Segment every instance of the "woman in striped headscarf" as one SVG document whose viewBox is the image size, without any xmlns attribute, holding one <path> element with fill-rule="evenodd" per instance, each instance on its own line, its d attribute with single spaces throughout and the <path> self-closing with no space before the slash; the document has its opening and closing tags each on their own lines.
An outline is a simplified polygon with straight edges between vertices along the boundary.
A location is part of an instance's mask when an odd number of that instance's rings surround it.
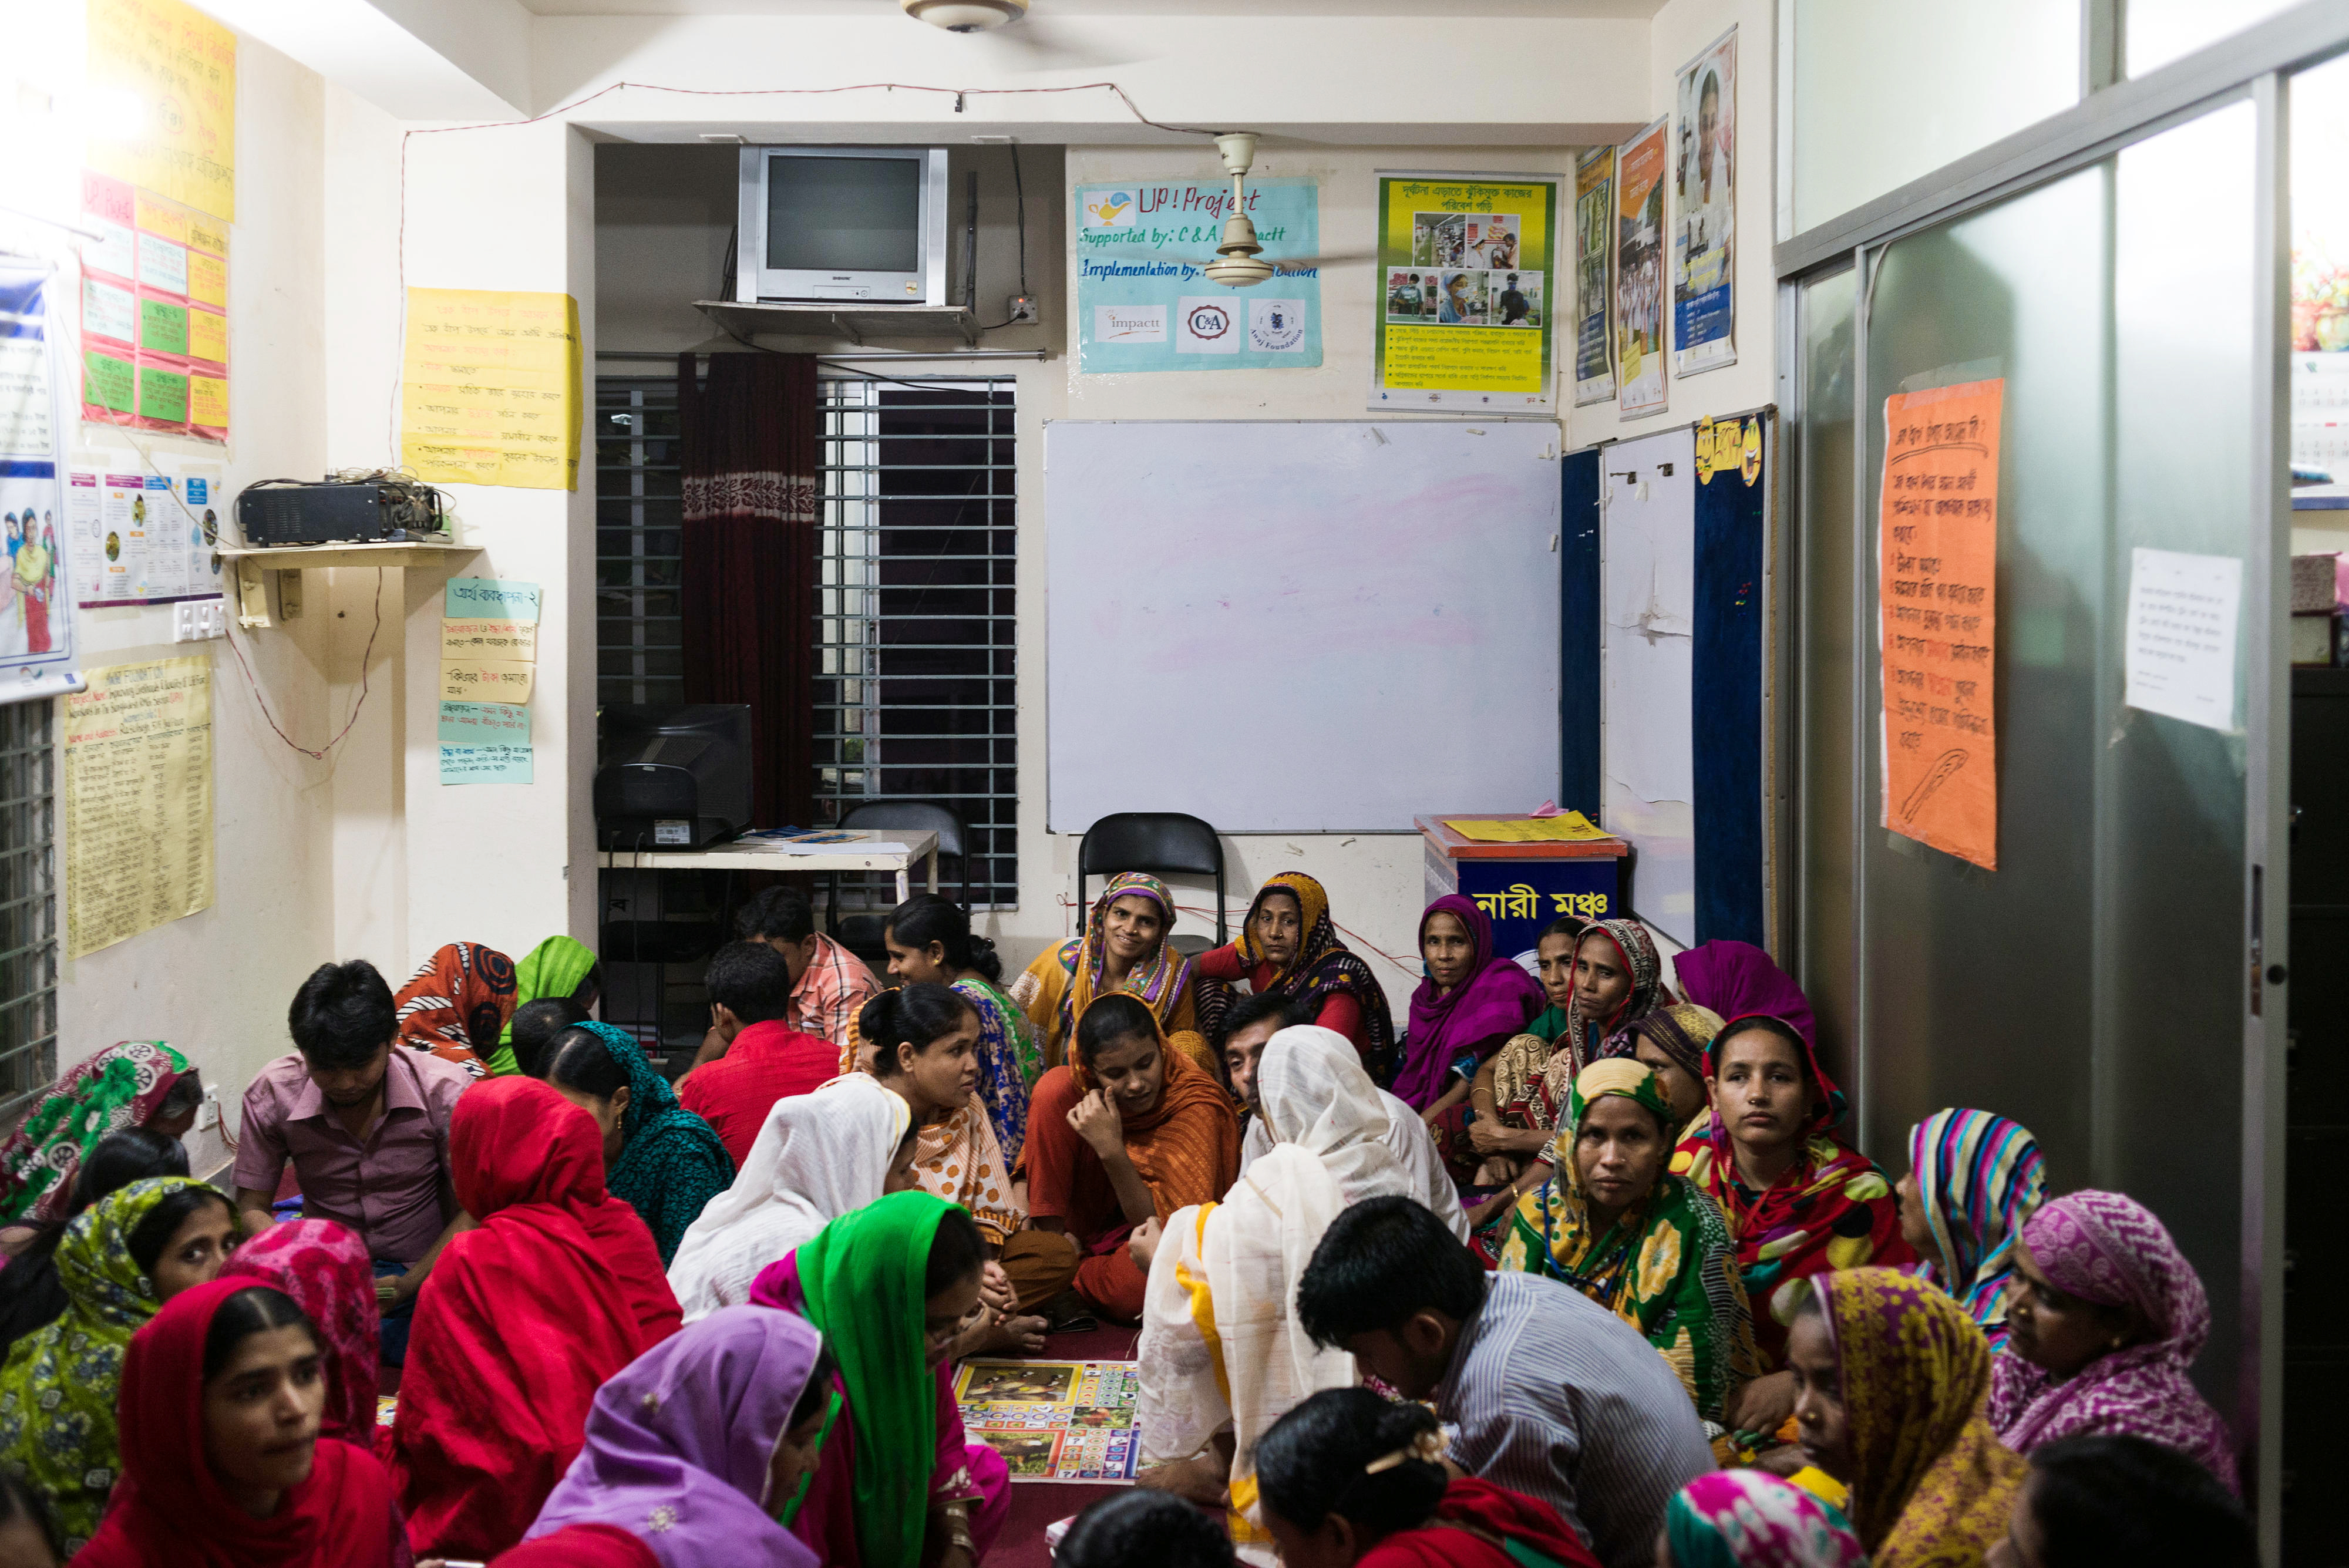
<svg viewBox="0 0 2349 1568">
<path fill-rule="evenodd" d="M 1171 1044 L 1215 1076 L 1218 1064 L 1197 1021 L 1194 965 L 1167 940 L 1176 918 L 1172 895 L 1162 881 L 1141 872 L 1126 872 L 1111 879 L 1092 909 L 1083 935 L 1038 957 L 1012 987 L 1009 997 L 1023 1009 L 1043 1042 L 1043 1064 L 1048 1069 L 1065 1064 L 1078 1021 L 1095 998 L 1115 992 L 1133 994 L 1149 1007 Z"/>
<path fill-rule="evenodd" d="M 1898 1185 L 1902 1234 L 1922 1261 L 1917 1274 L 1940 1285 L 1982 1327 L 1994 1352 L 2007 1345 L 2006 1312 L 2016 1237 L 2023 1221 L 2046 1198 L 2043 1156 L 2034 1137 L 2018 1123 L 1983 1111 L 1951 1107 L 1936 1113 L 1910 1130 L 1911 1170 Z"/>
<path fill-rule="evenodd" d="M 1237 940 L 1200 955 L 1195 966 L 1203 980 L 1226 983 L 1201 987 L 1201 1020 L 1209 1037 L 1221 1039 L 1220 1015 L 1231 996 L 1224 985 L 1247 980 L 1253 995 L 1277 995 L 1301 1004 L 1311 1012 L 1311 1023 L 1348 1036 L 1372 1076 L 1391 1075 L 1395 1036 L 1386 994 L 1365 961 L 1342 945 L 1331 917 L 1327 892 L 1318 879 L 1302 872 L 1282 872 L 1268 879 L 1254 898 Z"/>
</svg>

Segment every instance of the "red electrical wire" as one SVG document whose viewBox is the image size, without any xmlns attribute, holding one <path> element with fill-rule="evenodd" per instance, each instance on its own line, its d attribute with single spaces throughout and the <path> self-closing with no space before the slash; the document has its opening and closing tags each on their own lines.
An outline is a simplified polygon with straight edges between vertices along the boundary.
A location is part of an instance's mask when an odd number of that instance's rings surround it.
<svg viewBox="0 0 2349 1568">
<path fill-rule="evenodd" d="M 362 686 L 344 725 L 322 749 L 314 750 L 295 742 L 277 722 L 270 711 L 234 636 L 230 636 L 227 639 L 264 718 L 281 741 L 298 753 L 322 762 L 348 735 L 364 706 L 369 689 L 369 663 L 373 646 L 382 625 L 381 600 L 383 569 L 378 566 L 375 597 L 375 619 L 362 659 Z"/>
</svg>

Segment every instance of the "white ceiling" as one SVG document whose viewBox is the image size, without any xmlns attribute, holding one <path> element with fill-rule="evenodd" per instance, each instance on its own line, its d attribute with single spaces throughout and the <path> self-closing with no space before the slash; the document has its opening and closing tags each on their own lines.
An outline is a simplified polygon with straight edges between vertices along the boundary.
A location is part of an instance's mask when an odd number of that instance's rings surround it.
<svg viewBox="0 0 2349 1568">
<path fill-rule="evenodd" d="M 1133 16 L 1421 16 L 1446 20 L 1472 17 L 1651 18 L 1664 0 L 1033 0 L 1030 16 L 1041 20 L 1055 17 Z M 895 9 L 895 0 L 520 0 L 528 10 L 542 16 L 862 16 Z"/>
</svg>

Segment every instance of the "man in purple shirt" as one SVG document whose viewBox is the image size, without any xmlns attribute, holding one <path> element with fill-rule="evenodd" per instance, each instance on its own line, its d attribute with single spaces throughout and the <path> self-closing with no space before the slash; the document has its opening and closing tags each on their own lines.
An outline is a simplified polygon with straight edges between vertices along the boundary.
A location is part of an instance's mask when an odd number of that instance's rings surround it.
<svg viewBox="0 0 2349 1568">
<path fill-rule="evenodd" d="M 387 1365 L 401 1365 L 415 1295 L 450 1235 L 469 1223 L 457 1204 L 448 1165 L 450 1112 L 471 1079 L 463 1068 L 399 1044 L 393 993 L 373 965 L 360 960 L 320 966 L 299 988 L 288 1013 L 289 1029 L 298 1050 L 265 1065 L 245 1091 L 235 1173 L 236 1202 L 248 1236 L 275 1222 L 272 1206 L 289 1158 L 301 1189 L 305 1217 L 336 1221 L 360 1237 L 374 1262 L 383 1317 L 382 1356 Z"/>
</svg>

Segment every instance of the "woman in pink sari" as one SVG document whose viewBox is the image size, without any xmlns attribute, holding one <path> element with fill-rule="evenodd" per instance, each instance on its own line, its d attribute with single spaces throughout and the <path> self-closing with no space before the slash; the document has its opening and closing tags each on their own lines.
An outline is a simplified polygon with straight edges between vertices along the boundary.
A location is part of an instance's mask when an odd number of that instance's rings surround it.
<svg viewBox="0 0 2349 1568">
<path fill-rule="evenodd" d="M 1495 957 L 1492 922 L 1473 898 L 1455 894 L 1439 898 L 1428 906 L 1420 922 L 1419 941 L 1426 975 L 1412 998 L 1402 1065 L 1392 1092 L 1432 1123 L 1444 1111 L 1466 1098 L 1477 1069 L 1547 1004 L 1539 982 L 1510 959 Z"/>
</svg>

